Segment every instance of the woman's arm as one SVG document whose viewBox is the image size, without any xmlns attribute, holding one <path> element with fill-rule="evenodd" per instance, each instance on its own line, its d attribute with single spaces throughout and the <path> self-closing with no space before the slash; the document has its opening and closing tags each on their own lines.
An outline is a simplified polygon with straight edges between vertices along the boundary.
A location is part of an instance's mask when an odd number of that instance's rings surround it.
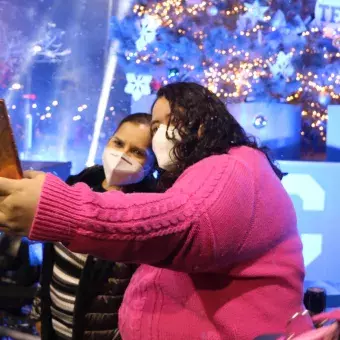
<svg viewBox="0 0 340 340">
<path fill-rule="evenodd" d="M 228 156 L 213 156 L 188 169 L 168 192 L 161 194 L 125 194 L 115 191 L 102 194 L 95 193 L 82 183 L 72 187 L 68 186 L 52 175 L 47 175 L 31 232 L 29 237 L 36 240 L 63 241 L 73 252 L 83 252 L 114 261 L 144 263 L 165 266 L 187 271 L 208 270 L 218 266 L 215 258 L 220 258 L 221 252 L 228 256 L 223 263 L 223 266 L 234 257 L 250 226 L 250 222 L 253 212 L 254 193 L 252 176 L 247 168 L 241 163 Z"/>
</svg>

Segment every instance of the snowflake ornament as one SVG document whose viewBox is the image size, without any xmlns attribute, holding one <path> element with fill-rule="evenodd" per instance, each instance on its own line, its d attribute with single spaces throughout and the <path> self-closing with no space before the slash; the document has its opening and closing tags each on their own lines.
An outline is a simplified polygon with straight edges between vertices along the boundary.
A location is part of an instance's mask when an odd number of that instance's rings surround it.
<svg viewBox="0 0 340 340">
<path fill-rule="evenodd" d="M 150 75 L 145 75 L 130 73 L 126 73 L 127 84 L 125 88 L 125 93 L 133 95 L 132 96 L 134 101 L 138 101 L 140 99 L 144 96 L 152 94 L 151 93 L 151 89 L 150 84 L 152 80 L 152 76 Z"/>
<path fill-rule="evenodd" d="M 286 79 L 290 77 L 294 74 L 295 70 L 292 64 L 292 56 L 290 53 L 286 54 L 283 51 L 279 52 L 279 53 L 275 64 L 269 64 L 271 72 L 275 78 L 282 77 Z"/>
<path fill-rule="evenodd" d="M 300 34 L 307 30 L 307 28 L 304 21 L 302 19 L 300 15 L 296 15 L 293 19 L 293 28 L 291 29 L 291 33 Z"/>
<path fill-rule="evenodd" d="M 157 32 L 157 30 L 161 24 L 161 20 L 157 16 L 145 15 L 141 20 L 139 24 L 140 36 L 138 40 L 136 42 L 136 49 L 139 51 L 143 50 L 149 43 L 153 42 L 156 36 Z"/>
<path fill-rule="evenodd" d="M 249 26 L 250 29 L 254 28 L 259 21 L 263 21 L 264 20 L 264 16 L 266 12 L 269 8 L 269 6 L 261 6 L 258 0 L 255 0 L 254 4 L 246 3 L 244 4 L 246 9 L 247 9 L 246 13 L 242 15 L 238 21 L 238 28 L 242 30 L 246 30 Z"/>
<path fill-rule="evenodd" d="M 274 26 L 276 29 L 280 29 L 281 28 L 286 27 L 287 24 L 286 19 L 284 13 L 280 10 L 278 10 L 275 14 L 273 18 L 271 23 L 273 28 Z"/>
<path fill-rule="evenodd" d="M 64 48 L 64 39 L 66 32 L 58 28 L 54 22 L 48 22 L 45 33 L 43 38 L 35 42 L 32 47 L 32 54 L 38 57 L 36 61 L 40 63 L 58 63 L 62 61 L 64 57 L 68 56 L 73 52 L 68 48 Z"/>
</svg>

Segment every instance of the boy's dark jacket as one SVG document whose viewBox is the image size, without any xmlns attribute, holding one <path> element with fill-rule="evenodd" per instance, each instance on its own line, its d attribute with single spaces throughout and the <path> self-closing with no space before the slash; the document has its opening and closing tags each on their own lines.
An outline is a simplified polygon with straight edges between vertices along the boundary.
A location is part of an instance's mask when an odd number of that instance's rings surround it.
<svg viewBox="0 0 340 340">
<path fill-rule="evenodd" d="M 137 266 L 133 264 L 127 264 L 115 263 L 88 256 L 80 281 L 75 302 L 73 336 L 73 340 L 78 340 L 82 339 L 89 340 L 107 340 L 120 339 L 118 332 L 118 311 L 122 301 L 124 293 Z M 40 296 L 41 302 L 41 333 L 42 340 L 51 340 L 56 339 L 51 322 L 51 305 L 49 287 L 51 282 L 54 259 L 54 249 L 53 244 L 45 244 L 44 249 L 44 260 L 42 272 Z M 85 183 L 95 191 L 100 192 L 105 192 L 101 185 L 105 177 L 102 166 L 95 166 L 85 170 L 76 176 L 70 176 L 66 182 L 71 185 L 81 182 Z M 151 177 L 138 184 L 125 187 L 125 192 L 145 192 L 154 190 L 154 182 Z"/>
</svg>

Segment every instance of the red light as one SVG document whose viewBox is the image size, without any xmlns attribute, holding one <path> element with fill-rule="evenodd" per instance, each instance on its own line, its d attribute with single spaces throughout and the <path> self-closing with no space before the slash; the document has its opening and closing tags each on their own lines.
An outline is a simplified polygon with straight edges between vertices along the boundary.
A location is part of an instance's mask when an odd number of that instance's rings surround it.
<svg viewBox="0 0 340 340">
<path fill-rule="evenodd" d="M 24 94 L 23 97 L 23 99 L 36 100 L 37 96 L 34 94 Z"/>
</svg>

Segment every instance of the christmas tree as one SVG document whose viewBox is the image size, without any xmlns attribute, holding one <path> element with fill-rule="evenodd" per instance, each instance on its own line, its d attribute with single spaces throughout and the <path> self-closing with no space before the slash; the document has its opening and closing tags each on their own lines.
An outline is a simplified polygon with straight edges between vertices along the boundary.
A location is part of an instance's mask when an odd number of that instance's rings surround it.
<svg viewBox="0 0 340 340">
<path fill-rule="evenodd" d="M 135 100 L 156 90 L 162 85 L 176 81 L 194 81 L 206 86 L 227 102 L 258 101 L 256 100 L 294 103 L 302 103 L 303 128 L 301 134 L 325 141 L 327 117 L 327 105 L 340 103 L 340 7 L 336 0 L 317 0 L 311 3 L 301 0 L 241 0 L 211 1 L 183 0 L 150 1 L 138 1 L 134 4 L 132 13 L 120 21 L 115 18 L 111 21 L 112 38 L 120 42 L 119 60 L 126 73 L 127 81 L 126 92 L 131 94 Z"/>
</svg>

